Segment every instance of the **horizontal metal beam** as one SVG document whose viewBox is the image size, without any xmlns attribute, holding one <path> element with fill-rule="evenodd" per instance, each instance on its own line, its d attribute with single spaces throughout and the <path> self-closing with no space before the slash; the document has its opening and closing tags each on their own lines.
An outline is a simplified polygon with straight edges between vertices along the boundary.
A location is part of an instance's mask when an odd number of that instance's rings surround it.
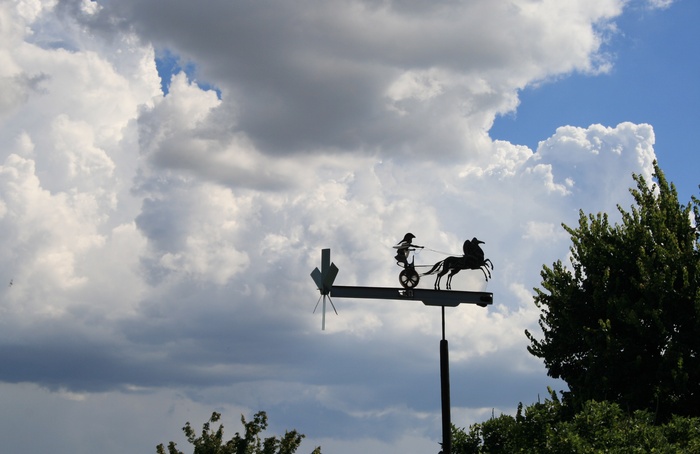
<svg viewBox="0 0 700 454">
<path fill-rule="evenodd" d="M 331 297 L 344 298 L 385 299 L 401 300 L 422 301 L 425 305 L 432 306 L 442 306 L 455 307 L 462 303 L 469 304 L 476 304 L 482 307 L 493 304 L 493 293 L 487 292 L 458 291 L 446 290 L 417 289 L 373 287 L 332 286 L 330 293 Z"/>
</svg>

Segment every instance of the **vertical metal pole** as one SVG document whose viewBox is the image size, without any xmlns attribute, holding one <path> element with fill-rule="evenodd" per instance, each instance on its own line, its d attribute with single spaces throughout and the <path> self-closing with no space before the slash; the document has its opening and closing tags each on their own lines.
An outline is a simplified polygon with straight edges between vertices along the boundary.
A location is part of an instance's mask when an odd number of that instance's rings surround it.
<svg viewBox="0 0 700 454">
<path fill-rule="evenodd" d="M 442 318 L 442 340 L 444 340 L 446 339 L 445 332 L 445 305 L 441 306 Z"/>
<path fill-rule="evenodd" d="M 448 343 L 445 337 L 445 325 L 444 306 L 442 306 L 442 321 L 443 337 L 440 343 L 440 365 L 441 387 L 442 417 L 442 454 L 451 454 L 451 422 L 450 399 L 449 364 Z"/>
<path fill-rule="evenodd" d="M 321 254 L 321 267 L 322 273 L 327 273 L 330 269 L 330 249 L 322 249 Z M 323 296 L 322 319 L 322 330 L 325 330 L 326 306 L 326 300 L 327 296 L 325 293 Z M 325 288 L 325 282 L 324 284 L 324 290 Z"/>
</svg>

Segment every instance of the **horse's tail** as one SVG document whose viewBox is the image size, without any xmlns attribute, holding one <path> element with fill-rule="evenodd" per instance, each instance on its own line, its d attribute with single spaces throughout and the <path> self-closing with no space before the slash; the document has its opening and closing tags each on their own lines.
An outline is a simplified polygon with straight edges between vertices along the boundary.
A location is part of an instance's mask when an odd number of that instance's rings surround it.
<svg viewBox="0 0 700 454">
<path fill-rule="evenodd" d="M 444 260 L 442 260 L 434 265 L 430 270 L 422 274 L 423 275 L 429 275 L 433 274 L 438 271 L 443 264 L 444 264 Z"/>
</svg>

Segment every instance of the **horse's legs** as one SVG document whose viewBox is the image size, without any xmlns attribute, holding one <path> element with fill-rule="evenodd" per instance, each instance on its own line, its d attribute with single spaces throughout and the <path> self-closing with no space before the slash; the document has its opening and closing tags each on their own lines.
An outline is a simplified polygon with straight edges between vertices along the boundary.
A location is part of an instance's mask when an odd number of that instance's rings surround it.
<svg viewBox="0 0 700 454">
<path fill-rule="evenodd" d="M 487 276 L 487 273 L 488 269 L 484 269 L 484 267 L 480 267 L 482 268 L 479 268 L 483 273 L 485 277 L 485 280 L 488 281 L 490 276 L 490 272 Z"/>
<path fill-rule="evenodd" d="M 441 271 L 438 273 L 435 284 L 435 288 L 436 290 L 440 290 L 439 286 L 441 278 L 451 270 L 448 266 L 444 265 Z M 447 285 L 449 290 L 449 276 L 448 278 L 448 283 Z"/>
<path fill-rule="evenodd" d="M 438 275 L 435 282 L 434 287 L 435 290 L 439 290 L 440 289 L 439 284 L 441 277 L 441 275 Z"/>
<path fill-rule="evenodd" d="M 447 289 L 451 289 L 451 284 L 453 276 L 456 274 L 461 270 L 459 268 L 455 268 L 451 270 L 451 272 L 448 277 L 447 282 Z"/>
</svg>

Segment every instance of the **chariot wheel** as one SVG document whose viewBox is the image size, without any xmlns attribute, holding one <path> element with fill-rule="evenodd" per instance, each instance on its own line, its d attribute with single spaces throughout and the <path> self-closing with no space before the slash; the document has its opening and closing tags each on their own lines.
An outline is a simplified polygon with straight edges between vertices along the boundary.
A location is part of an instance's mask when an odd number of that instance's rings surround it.
<svg viewBox="0 0 700 454">
<path fill-rule="evenodd" d="M 404 288 L 414 288 L 419 282 L 420 278 L 419 274 L 414 270 L 416 269 L 412 268 L 407 268 L 401 271 L 399 275 L 399 280 L 401 284 Z"/>
</svg>

